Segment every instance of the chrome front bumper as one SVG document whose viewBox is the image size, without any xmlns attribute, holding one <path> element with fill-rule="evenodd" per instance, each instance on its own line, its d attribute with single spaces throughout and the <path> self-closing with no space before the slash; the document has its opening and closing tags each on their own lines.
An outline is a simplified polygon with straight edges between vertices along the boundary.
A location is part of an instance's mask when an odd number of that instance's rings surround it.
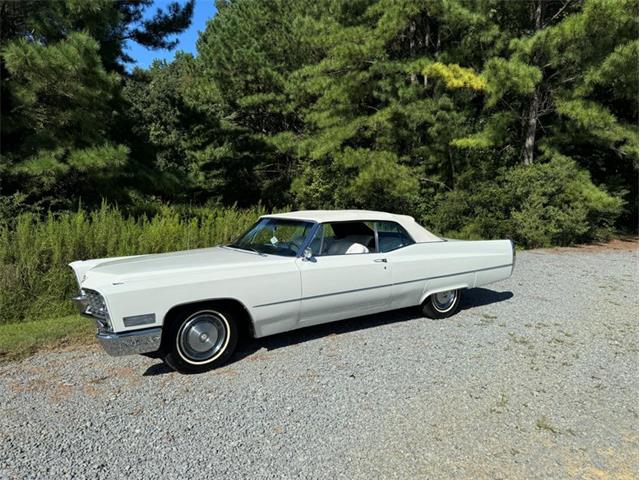
<svg viewBox="0 0 640 480">
<path fill-rule="evenodd" d="M 111 356 L 120 356 L 136 354 L 150 353 L 159 350 L 161 343 L 162 327 L 153 328 L 134 331 L 117 333 L 102 331 L 98 331 L 96 337 L 106 352 Z"/>
</svg>

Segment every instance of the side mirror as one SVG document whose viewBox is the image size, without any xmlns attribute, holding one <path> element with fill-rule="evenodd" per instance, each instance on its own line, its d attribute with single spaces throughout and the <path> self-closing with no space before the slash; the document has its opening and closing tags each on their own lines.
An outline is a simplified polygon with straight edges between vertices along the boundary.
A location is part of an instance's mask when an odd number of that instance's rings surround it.
<svg viewBox="0 0 640 480">
<path fill-rule="evenodd" d="M 313 257 L 313 253 L 311 249 L 307 247 L 307 248 L 304 249 L 303 254 L 303 259 L 307 261 L 310 261 Z"/>
</svg>

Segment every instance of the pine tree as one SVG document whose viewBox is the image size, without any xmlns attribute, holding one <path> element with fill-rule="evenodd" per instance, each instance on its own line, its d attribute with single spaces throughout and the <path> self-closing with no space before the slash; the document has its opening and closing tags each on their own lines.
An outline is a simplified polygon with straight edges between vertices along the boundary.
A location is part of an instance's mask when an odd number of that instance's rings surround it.
<svg viewBox="0 0 640 480">
<path fill-rule="evenodd" d="M 326 52 L 320 64 L 307 67 L 297 72 L 300 107 L 305 113 L 306 128 L 298 138 L 303 173 L 293 184 L 297 202 L 310 206 L 329 205 L 362 207 L 374 204 L 380 208 L 416 211 L 423 194 L 441 188 L 455 188 L 456 174 L 467 162 L 466 155 L 450 143 L 469 131 L 468 114 L 475 109 L 486 83 L 477 73 L 481 65 L 474 49 L 461 48 L 460 44 L 482 43 L 491 24 L 482 16 L 455 2 L 410 1 L 390 2 L 381 1 L 356 7 L 350 2 L 336 2 L 337 16 L 322 19 L 318 28 L 318 41 Z"/>
<path fill-rule="evenodd" d="M 65 0 L 52 2 L 28 1 L 21 2 L 1 1 L 2 26 L 0 67 L 2 71 L 2 151 L 0 157 L 0 194 L 12 197 L 34 207 L 68 207 L 82 198 L 86 201 L 99 203 L 101 196 L 108 195 L 114 199 L 128 195 L 124 182 L 130 149 L 117 133 L 121 117 L 120 91 L 122 84 L 123 63 L 130 60 L 124 52 L 125 41 L 131 40 L 151 48 L 172 48 L 176 43 L 167 36 L 184 30 L 190 23 L 194 0 L 189 0 L 183 5 L 171 3 L 165 12 L 159 10 L 151 20 L 143 20 L 143 10 L 152 4 L 152 0 L 86 1 Z"/>
<path fill-rule="evenodd" d="M 220 115 L 224 147 L 220 145 L 220 137 L 199 156 L 202 167 L 220 173 L 221 183 L 218 188 L 223 200 L 243 204 L 261 202 L 269 206 L 287 204 L 290 199 L 287 194 L 291 180 L 295 174 L 295 158 L 290 149 L 289 132 L 302 130 L 303 122 L 291 99 L 289 79 L 292 72 L 318 60 L 316 48 L 311 41 L 308 18 L 320 15 L 326 3 L 313 0 L 240 0 L 218 4 L 221 10 L 209 23 L 198 41 L 198 60 L 200 67 L 200 103 Z"/>
</svg>

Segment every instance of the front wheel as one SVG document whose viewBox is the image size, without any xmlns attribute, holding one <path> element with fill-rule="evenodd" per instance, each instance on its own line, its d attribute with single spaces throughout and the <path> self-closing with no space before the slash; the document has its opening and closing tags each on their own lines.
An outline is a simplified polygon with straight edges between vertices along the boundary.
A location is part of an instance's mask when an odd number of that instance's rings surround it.
<svg viewBox="0 0 640 480">
<path fill-rule="evenodd" d="M 230 312 L 219 308 L 199 308 L 186 311 L 176 317 L 169 327 L 164 360 L 170 367 L 181 373 L 200 373 L 223 365 L 234 352 L 238 341 L 238 329 L 235 321 Z"/>
<path fill-rule="evenodd" d="M 457 313 L 460 307 L 460 302 L 462 295 L 462 289 L 456 289 L 432 294 L 426 299 L 422 306 L 422 311 L 425 316 L 434 319 L 441 319 L 449 317 Z"/>
</svg>

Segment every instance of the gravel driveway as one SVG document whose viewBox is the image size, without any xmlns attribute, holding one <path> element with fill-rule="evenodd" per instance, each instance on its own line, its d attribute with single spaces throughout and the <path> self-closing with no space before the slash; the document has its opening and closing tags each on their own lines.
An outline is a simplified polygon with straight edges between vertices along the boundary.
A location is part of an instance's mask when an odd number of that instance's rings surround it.
<svg viewBox="0 0 640 480">
<path fill-rule="evenodd" d="M 143 357 L 110 358 L 96 347 L 45 353 L 0 367 L 0 478 L 334 478 L 357 479 L 388 478 L 568 478 L 621 479 L 638 477 L 638 253 L 632 246 L 618 250 L 595 248 L 519 252 L 514 276 L 506 282 L 468 291 L 460 314 L 440 322 L 419 317 L 415 310 L 403 310 L 322 326 L 245 343 L 231 365 L 210 373 L 186 377 L 169 371 L 157 361 Z"/>
</svg>

